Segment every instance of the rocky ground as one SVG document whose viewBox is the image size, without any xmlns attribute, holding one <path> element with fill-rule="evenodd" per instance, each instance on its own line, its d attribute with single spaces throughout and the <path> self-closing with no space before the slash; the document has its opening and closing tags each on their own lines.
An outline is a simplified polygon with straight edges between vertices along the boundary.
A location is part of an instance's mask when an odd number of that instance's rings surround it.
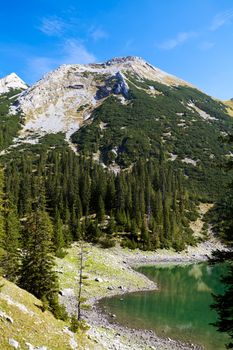
<svg viewBox="0 0 233 350">
<path fill-rule="evenodd" d="M 85 274 L 88 278 L 87 279 L 88 286 L 83 286 L 82 296 L 87 299 L 86 304 L 90 305 L 90 309 L 83 311 L 83 316 L 87 322 L 91 327 L 88 333 L 90 337 L 96 344 L 95 349 L 124 350 L 133 349 L 137 350 L 148 349 L 168 350 L 189 349 L 201 349 L 193 344 L 185 344 L 169 339 L 162 339 L 156 336 L 154 332 L 150 331 L 130 329 L 120 326 L 114 323 L 114 315 L 107 315 L 98 307 L 98 302 L 101 298 L 136 291 L 153 290 L 157 288 L 156 284 L 143 275 L 135 271 L 133 267 L 144 264 L 151 265 L 162 263 L 186 263 L 204 261 L 213 249 L 222 248 L 221 244 L 213 238 L 207 242 L 199 244 L 198 247 L 190 247 L 185 251 L 180 253 L 164 250 L 159 250 L 156 252 L 143 252 L 138 250 L 132 251 L 119 247 L 115 247 L 107 250 L 88 244 L 86 246 L 86 261 Z M 78 245 L 74 245 L 65 258 L 65 265 L 63 259 L 63 271 L 61 274 L 61 300 L 66 306 L 70 314 L 76 313 L 77 302 L 76 301 L 78 272 L 78 253 L 79 249 Z"/>
<path fill-rule="evenodd" d="M 153 331 L 137 330 L 123 327 L 114 323 L 114 315 L 105 315 L 98 305 L 98 301 L 102 298 L 137 291 L 155 290 L 158 286 L 145 276 L 135 271 L 134 267 L 139 266 L 143 264 L 152 265 L 163 263 L 187 263 L 205 261 L 213 250 L 224 248 L 220 242 L 215 238 L 209 229 L 209 238 L 204 242 L 199 243 L 197 247 L 188 247 L 184 252 L 177 252 L 170 250 L 158 250 L 154 252 L 145 252 L 138 250 L 123 249 L 119 245 L 110 249 L 105 249 L 86 243 L 84 252 L 85 262 L 84 272 L 87 278 L 87 286 L 83 284 L 82 296 L 87 299 L 86 303 L 90 309 L 83 311 L 83 316 L 90 326 L 88 333 L 89 337 L 95 344 L 94 349 L 125 350 L 133 349 L 136 350 L 148 349 L 165 350 L 178 350 L 199 349 L 201 348 L 193 344 L 184 344 L 168 338 L 164 339 L 159 338 Z M 74 244 L 64 259 L 58 261 L 58 272 L 60 272 L 61 298 L 61 302 L 65 304 L 70 315 L 77 312 L 77 303 L 76 298 L 78 287 L 79 256 L 80 248 L 77 244 Z M 200 207 L 201 217 L 193 225 L 194 233 L 199 236 L 203 225 L 202 216 L 208 210 L 208 206 L 204 205 Z"/>
</svg>

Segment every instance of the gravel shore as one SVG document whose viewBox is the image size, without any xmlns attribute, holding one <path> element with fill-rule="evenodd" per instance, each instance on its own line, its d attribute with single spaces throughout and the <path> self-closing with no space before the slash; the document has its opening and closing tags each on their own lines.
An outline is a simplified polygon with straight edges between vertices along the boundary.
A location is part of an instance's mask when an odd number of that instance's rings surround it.
<svg viewBox="0 0 233 350">
<path fill-rule="evenodd" d="M 213 235 L 209 228 L 209 238 L 204 242 L 199 243 L 196 247 L 189 247 L 185 250 L 181 252 L 176 252 L 172 250 L 160 250 L 148 252 L 137 250 L 124 249 L 118 246 L 109 249 L 105 249 L 86 243 L 85 251 L 86 251 L 85 257 L 86 265 L 84 270 L 88 282 L 88 286 L 83 285 L 82 294 L 90 308 L 83 312 L 83 317 L 91 327 L 88 333 L 89 338 L 93 341 L 93 348 L 89 349 L 118 350 L 201 350 L 202 348 L 194 344 L 187 344 L 167 338 L 160 338 L 151 330 L 138 330 L 124 327 L 116 323 L 113 316 L 108 314 L 100 307 L 99 302 L 102 298 L 110 297 L 132 292 L 157 290 L 157 284 L 150 280 L 144 275 L 134 270 L 137 267 L 143 265 L 174 264 L 195 263 L 207 260 L 214 250 L 222 250 L 225 248 Z M 64 259 L 58 259 L 58 269 L 60 279 L 61 293 L 61 301 L 66 307 L 69 314 L 75 314 L 77 311 L 77 285 L 79 266 L 79 261 L 78 257 L 80 250 L 79 244 L 74 244 Z M 199 208 L 200 216 L 196 221 L 192 223 L 192 227 L 194 234 L 197 238 L 202 236 L 203 216 L 209 209 L 212 205 L 202 203 Z"/>
<path fill-rule="evenodd" d="M 94 298 L 92 301 L 92 307 L 91 311 L 85 313 L 85 317 L 87 321 L 91 326 L 90 335 L 98 342 L 102 343 L 106 349 L 113 350 L 124 350 L 133 349 L 137 350 L 142 349 L 175 350 L 186 350 L 191 349 L 199 350 L 204 349 L 197 345 L 184 343 L 167 338 L 162 339 L 156 335 L 153 331 L 133 329 L 121 326 L 115 323 L 111 315 L 104 313 L 103 310 L 98 303 L 99 298 Z M 213 237 L 209 241 L 201 243 L 196 247 L 188 247 L 186 251 L 179 253 L 173 251 L 163 250 L 159 250 L 156 252 L 143 252 L 139 250 L 131 251 L 119 248 L 113 248 L 112 251 L 114 255 L 121 259 L 123 265 L 129 269 L 143 265 L 174 264 L 192 263 L 206 261 L 214 249 L 224 249 L 221 243 Z M 113 289 L 110 293 L 106 293 L 108 298 L 111 295 L 117 295 L 136 291 L 135 288 L 129 289 L 125 291 Z M 152 282 L 151 286 L 144 288 L 138 288 L 137 291 L 153 290 L 157 288 L 156 284 Z"/>
<path fill-rule="evenodd" d="M 189 247 L 187 250 L 180 253 L 168 250 L 159 250 L 155 252 L 145 252 L 138 250 L 133 251 L 119 247 L 120 246 L 109 249 L 103 249 L 99 247 L 87 244 L 86 249 L 88 252 L 86 273 L 88 277 L 89 287 L 83 287 L 83 295 L 87 300 L 86 304 L 90 305 L 90 309 L 83 311 L 83 317 L 91 327 L 87 334 L 94 343 L 94 349 L 123 350 L 142 350 L 146 349 L 167 350 L 185 350 L 192 349 L 199 350 L 203 348 L 194 344 L 187 344 L 167 338 L 163 339 L 157 336 L 153 331 L 132 329 L 119 325 L 114 322 L 114 317 L 105 313 L 103 309 L 99 306 L 98 301 L 103 298 L 133 292 L 155 290 L 157 289 L 157 285 L 142 274 L 134 270 L 134 267 L 145 264 L 150 265 L 178 263 L 191 263 L 205 261 L 214 249 L 223 249 L 223 246 L 213 237 L 209 241 L 201 243 L 196 247 Z M 62 291 L 61 301 L 65 304 L 67 309 L 70 314 L 76 313 L 77 302 L 75 289 L 72 283 L 78 277 L 71 277 L 70 281 L 65 280 L 65 287 L 70 286 Z M 75 262 L 73 256 L 77 256 L 78 249 L 78 245 L 74 245 L 71 251 L 68 255 L 67 268 L 64 264 L 63 276 L 68 271 L 77 271 L 77 265 L 71 265 Z"/>
</svg>

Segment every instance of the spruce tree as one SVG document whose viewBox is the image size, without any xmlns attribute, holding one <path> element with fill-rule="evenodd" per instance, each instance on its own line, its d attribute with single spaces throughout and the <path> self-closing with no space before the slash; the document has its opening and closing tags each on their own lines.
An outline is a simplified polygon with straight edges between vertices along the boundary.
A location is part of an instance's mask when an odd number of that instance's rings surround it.
<svg viewBox="0 0 233 350">
<path fill-rule="evenodd" d="M 4 229 L 2 238 L 0 243 L 2 248 L 4 252 L 1 258 L 0 263 L 4 273 L 7 279 L 13 282 L 17 280 L 19 272 L 20 257 L 19 250 L 19 240 L 20 226 L 18 218 L 15 207 L 13 205 L 10 200 L 6 198 L 4 201 L 3 210 L 3 225 Z"/>
<path fill-rule="evenodd" d="M 33 209 L 31 213 L 27 218 L 25 223 L 23 232 L 24 236 L 24 242 L 22 258 L 22 263 L 20 273 L 19 285 L 26 290 L 45 302 L 48 302 L 52 310 L 59 316 L 58 293 L 58 280 L 54 270 L 55 263 L 54 259 L 52 243 L 53 231 L 53 227 L 50 219 L 45 207 L 45 201 L 44 192 L 40 180 L 35 180 L 35 194 L 38 195 L 34 201 L 33 205 Z"/>
<path fill-rule="evenodd" d="M 53 248 L 56 256 L 59 257 L 64 257 L 64 255 L 63 248 L 65 244 L 64 240 L 63 231 L 63 224 L 58 211 L 57 211 L 55 215 L 54 224 L 53 235 L 52 239 L 53 243 Z"/>
<path fill-rule="evenodd" d="M 103 199 L 101 195 L 99 197 L 97 211 L 97 218 L 100 223 L 104 220 L 105 214 L 105 207 Z"/>
<path fill-rule="evenodd" d="M 0 167 L 0 238 L 2 241 L 4 234 L 4 220 L 3 211 L 4 195 L 4 191 L 3 193 L 4 187 L 4 176 L 3 171 Z"/>
</svg>

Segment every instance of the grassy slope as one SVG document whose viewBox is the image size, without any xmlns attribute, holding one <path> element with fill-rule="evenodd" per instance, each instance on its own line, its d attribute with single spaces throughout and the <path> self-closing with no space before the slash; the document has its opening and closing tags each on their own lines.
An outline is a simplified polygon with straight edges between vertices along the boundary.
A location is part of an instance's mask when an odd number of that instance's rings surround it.
<svg viewBox="0 0 233 350">
<path fill-rule="evenodd" d="M 107 164 L 111 162 L 112 150 L 118 151 L 114 161 L 123 168 L 129 167 L 135 160 L 148 158 L 159 159 L 160 155 L 161 142 L 166 159 L 169 160 L 171 153 L 177 156 L 173 164 L 175 168 L 180 168 L 188 178 L 188 187 L 199 195 L 202 200 L 214 200 L 221 191 L 228 179 L 220 167 L 225 160 L 225 156 L 230 151 L 229 146 L 224 144 L 219 138 L 222 133 L 229 132 L 233 126 L 233 122 L 228 113 L 224 104 L 216 101 L 196 89 L 185 87 L 172 88 L 155 82 L 140 82 L 130 77 L 130 84 L 132 98 L 127 105 L 122 105 L 119 100 L 111 96 L 104 101 L 102 105 L 92 113 L 93 123 L 85 125 L 72 135 L 73 142 L 77 143 L 79 151 L 95 153 L 100 152 L 100 159 Z M 152 85 L 160 94 L 153 96 L 143 91 Z M 197 161 L 196 166 L 184 162 L 185 158 Z M 195 108 L 201 110 L 204 117 L 199 114 Z M 221 190 L 218 183 L 222 183 Z M 104 122 L 105 127 L 101 128 Z M 196 107 L 192 109 L 192 104 Z M 206 120 L 203 118 L 211 118 Z"/>
<path fill-rule="evenodd" d="M 224 103 L 227 107 L 228 114 L 233 117 L 233 101 L 231 100 L 227 100 L 229 101 L 224 101 Z"/>
<path fill-rule="evenodd" d="M 85 336 L 81 334 L 75 335 L 73 333 L 70 335 L 66 333 L 66 324 L 62 321 L 55 319 L 50 312 L 42 312 L 40 308 L 41 302 L 32 295 L 14 285 L 14 284 L 2 279 L 0 283 L 4 285 L 0 293 L 0 314 L 4 313 L 13 319 L 13 323 L 7 321 L 5 317 L 0 317 L 0 349 L 4 350 L 13 349 L 9 344 L 9 339 L 13 339 L 19 342 L 20 346 L 20 349 L 29 349 L 26 345 L 27 342 L 35 346 L 45 346 L 49 349 L 54 350 L 66 350 L 76 348 L 71 346 L 70 341 L 72 340 L 77 342 L 79 349 L 90 349 L 92 348 Z"/>
<path fill-rule="evenodd" d="M 126 264 L 123 263 L 121 255 L 117 255 L 114 249 L 103 249 L 93 245 L 86 243 L 84 256 L 86 261 L 85 262 L 84 274 L 88 277 L 87 281 L 88 285 L 83 287 L 83 296 L 89 300 L 102 297 L 108 295 L 115 294 L 120 291 L 122 292 L 121 286 L 126 290 L 135 290 L 155 288 L 155 285 L 143 275 L 139 274 Z M 58 270 L 63 272 L 59 274 L 61 290 L 62 289 L 70 288 L 74 290 L 75 294 L 77 293 L 77 279 L 79 268 L 79 254 L 80 250 L 78 244 L 74 244 L 68 251 L 64 259 L 58 259 Z M 99 277 L 100 282 L 94 280 Z M 112 286 L 113 290 L 107 288 Z"/>
</svg>

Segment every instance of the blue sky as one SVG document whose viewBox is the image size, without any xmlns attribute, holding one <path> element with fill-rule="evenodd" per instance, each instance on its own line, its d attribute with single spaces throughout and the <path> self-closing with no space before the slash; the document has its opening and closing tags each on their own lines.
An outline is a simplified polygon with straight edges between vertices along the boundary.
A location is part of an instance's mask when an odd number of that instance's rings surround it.
<svg viewBox="0 0 233 350">
<path fill-rule="evenodd" d="M 226 99 L 233 97 L 233 0 L 227 0 L 85 0 L 21 0 L 3 1 L 0 12 L 0 77 L 4 76 L 14 71 L 30 84 L 41 78 L 43 74 L 64 63 L 81 63 L 100 62 L 116 56 L 135 55 L 142 57 L 154 65 L 195 85 L 202 90 L 215 97 Z"/>
</svg>

